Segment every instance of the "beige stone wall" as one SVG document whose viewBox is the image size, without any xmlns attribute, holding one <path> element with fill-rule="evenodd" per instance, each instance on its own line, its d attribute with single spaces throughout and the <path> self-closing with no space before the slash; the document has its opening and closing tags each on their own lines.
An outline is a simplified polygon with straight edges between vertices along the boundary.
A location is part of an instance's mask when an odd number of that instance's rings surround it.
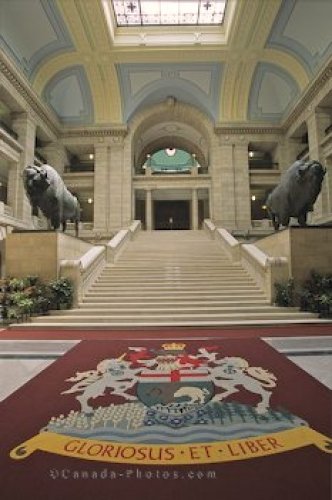
<svg viewBox="0 0 332 500">
<path fill-rule="evenodd" d="M 59 264 L 61 259 L 78 259 L 93 246 L 76 238 L 62 233 L 43 231 L 29 231 L 27 232 L 18 232 L 7 235 L 5 246 L 6 264 L 6 276 L 22 278 L 30 275 L 39 276 L 42 280 L 47 281 L 57 278 L 59 270 Z"/>
<path fill-rule="evenodd" d="M 290 243 L 290 231 L 286 229 L 287 230 L 281 230 L 271 235 L 260 240 L 255 242 L 255 246 L 271 257 L 285 257 L 290 258 L 290 252 L 291 248 Z"/>
<path fill-rule="evenodd" d="M 82 240 L 78 239 L 73 236 L 70 236 L 61 232 L 57 232 L 57 243 L 58 261 L 64 259 L 79 259 L 83 255 L 94 246 Z"/>
<path fill-rule="evenodd" d="M 314 270 L 323 274 L 328 273 L 332 273 L 332 228 L 313 227 L 302 228 L 298 227 L 291 228 L 278 232 L 255 243 L 258 248 L 268 255 L 274 257 L 287 257 L 290 265 L 290 275 L 298 282 L 302 282 L 310 277 L 311 270 Z"/>
<path fill-rule="evenodd" d="M 314 270 L 323 274 L 326 273 L 332 273 L 332 228 L 312 228 L 303 228 L 305 229 L 295 228 L 291 229 L 291 239 L 292 271 L 293 276 L 299 280 L 304 280 L 309 278 L 311 270 Z"/>
</svg>

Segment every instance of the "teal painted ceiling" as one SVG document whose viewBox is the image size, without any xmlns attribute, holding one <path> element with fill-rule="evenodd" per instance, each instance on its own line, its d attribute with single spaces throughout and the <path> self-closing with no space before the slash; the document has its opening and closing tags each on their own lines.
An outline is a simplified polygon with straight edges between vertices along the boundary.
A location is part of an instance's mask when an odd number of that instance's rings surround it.
<svg viewBox="0 0 332 500">
<path fill-rule="evenodd" d="M 160 150 L 156 152 L 148 158 L 145 164 L 145 167 L 150 167 L 153 172 L 170 172 L 168 171 L 185 172 L 189 171 L 196 163 L 195 159 L 192 155 L 187 152 L 183 150 L 174 148 L 175 149 L 166 149 Z"/>
</svg>

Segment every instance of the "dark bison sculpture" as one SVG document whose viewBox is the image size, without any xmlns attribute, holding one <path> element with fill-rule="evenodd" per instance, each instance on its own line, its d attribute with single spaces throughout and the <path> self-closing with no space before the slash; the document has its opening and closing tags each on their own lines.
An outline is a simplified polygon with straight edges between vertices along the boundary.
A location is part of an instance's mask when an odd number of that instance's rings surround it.
<svg viewBox="0 0 332 500">
<path fill-rule="evenodd" d="M 291 217 L 297 218 L 299 226 L 307 226 L 307 216 L 308 212 L 313 211 L 314 204 L 321 190 L 322 184 L 326 170 L 319 162 L 314 160 L 305 162 L 300 160 L 294 163 L 282 176 L 279 183 L 270 194 L 266 201 L 266 206 L 273 223 L 275 230 L 278 230 L 280 225 L 288 226 Z"/>
<path fill-rule="evenodd" d="M 80 206 L 77 199 L 66 187 L 62 179 L 56 170 L 49 165 L 45 164 L 41 166 L 27 166 L 23 171 L 23 181 L 25 190 L 32 207 L 32 215 L 38 216 L 38 208 L 48 220 L 55 231 L 62 225 L 63 232 L 66 228 L 67 221 L 70 220 L 75 223 L 75 233 L 78 237 L 78 227 L 80 219 Z"/>
</svg>

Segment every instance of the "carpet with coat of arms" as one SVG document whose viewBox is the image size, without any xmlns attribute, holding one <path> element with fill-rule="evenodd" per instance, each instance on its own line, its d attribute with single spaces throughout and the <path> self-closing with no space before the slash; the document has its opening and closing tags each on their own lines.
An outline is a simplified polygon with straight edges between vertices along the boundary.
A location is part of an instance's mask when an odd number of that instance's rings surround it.
<svg viewBox="0 0 332 500">
<path fill-rule="evenodd" d="M 137 335 L 137 340 L 83 341 L 4 401 L 0 407 L 1 436 L 0 459 L 0 492 L 2 500 L 47 499 L 117 500 L 122 498 L 147 499 L 169 499 L 173 493 L 183 500 L 215 497 L 236 500 L 243 498 L 262 500 L 330 500 L 332 479 L 332 429 L 331 392 L 260 339 L 228 339 L 205 338 L 182 341 L 173 340 L 141 339 Z"/>
</svg>

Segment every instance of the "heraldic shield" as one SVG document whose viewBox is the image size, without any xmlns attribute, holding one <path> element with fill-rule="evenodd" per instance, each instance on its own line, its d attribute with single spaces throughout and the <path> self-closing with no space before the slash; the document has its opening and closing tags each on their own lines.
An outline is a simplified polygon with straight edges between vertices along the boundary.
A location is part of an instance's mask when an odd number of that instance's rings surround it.
<svg viewBox="0 0 332 500">
<path fill-rule="evenodd" d="M 168 372 L 156 375 L 154 372 L 146 371 L 142 372 L 138 378 L 137 393 L 138 398 L 147 406 L 151 407 L 157 405 L 188 404 L 203 405 L 213 398 L 214 392 L 214 385 L 209 379 L 209 374 L 201 370 L 192 370 L 196 373 L 190 373 L 183 371 L 179 371 L 178 373 Z"/>
<path fill-rule="evenodd" d="M 214 387 L 208 370 L 199 366 L 199 362 L 194 357 L 186 355 L 184 348 L 185 344 L 164 344 L 162 349 L 156 355 L 150 369 L 146 369 L 141 371 L 138 377 L 137 394 L 138 399 L 145 405 L 150 408 L 147 415 L 156 417 L 157 413 L 165 414 L 163 420 L 167 419 L 166 415 L 170 415 L 170 422 L 179 423 L 180 421 L 176 419 L 176 415 L 182 415 L 195 409 L 197 412 L 197 405 L 203 405 L 210 401 L 214 395 Z"/>
</svg>

